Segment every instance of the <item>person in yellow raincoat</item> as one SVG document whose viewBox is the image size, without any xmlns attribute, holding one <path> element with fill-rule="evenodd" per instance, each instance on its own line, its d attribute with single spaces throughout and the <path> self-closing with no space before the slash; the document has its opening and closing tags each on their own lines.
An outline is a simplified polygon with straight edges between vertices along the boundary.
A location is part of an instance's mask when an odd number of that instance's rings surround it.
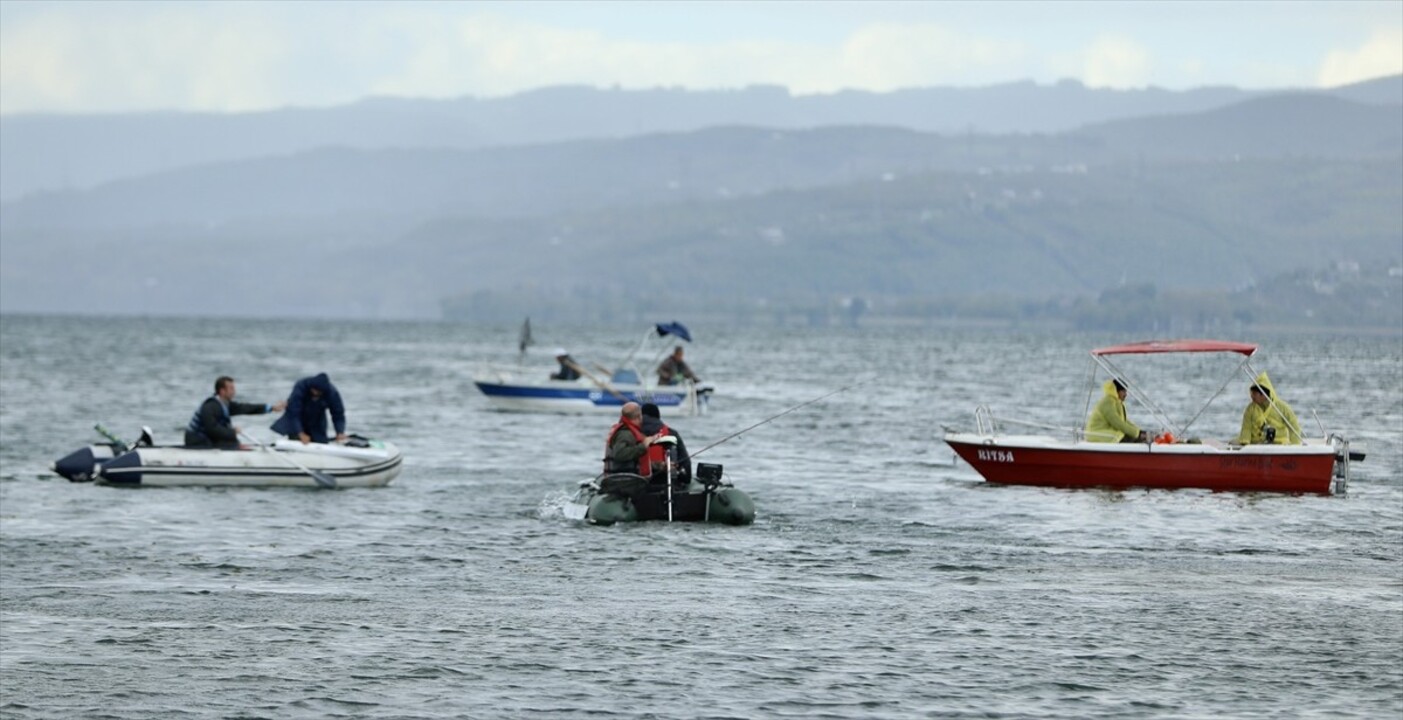
<svg viewBox="0 0 1403 720">
<path fill-rule="evenodd" d="M 1146 442 L 1146 434 L 1127 419 L 1124 401 L 1127 393 L 1124 384 L 1114 378 L 1103 384 L 1104 394 L 1089 416 L 1085 428 L 1085 439 L 1092 442 Z"/>
<path fill-rule="evenodd" d="M 1301 427 L 1295 414 L 1288 404 L 1277 395 L 1266 372 L 1261 372 L 1249 389 L 1251 401 L 1244 412 L 1241 430 L 1237 440 L 1239 445 L 1258 444 L 1279 444 L 1298 445 L 1302 443 Z"/>
</svg>

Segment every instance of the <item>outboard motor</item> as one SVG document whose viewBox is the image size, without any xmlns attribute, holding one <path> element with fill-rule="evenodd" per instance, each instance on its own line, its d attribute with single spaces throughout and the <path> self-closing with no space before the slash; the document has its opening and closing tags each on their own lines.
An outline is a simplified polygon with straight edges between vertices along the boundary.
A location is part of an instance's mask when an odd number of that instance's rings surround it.
<svg viewBox="0 0 1403 720">
<path fill-rule="evenodd" d="M 57 474 L 73 482 L 91 482 L 99 476 L 101 466 L 115 456 L 115 446 L 111 444 L 99 444 L 87 446 L 67 455 L 51 464 L 51 469 Z"/>
<path fill-rule="evenodd" d="M 701 463 L 697 463 L 695 477 L 704 486 L 708 489 L 713 489 L 721 484 L 723 475 L 723 466 L 719 464 Z"/>
</svg>

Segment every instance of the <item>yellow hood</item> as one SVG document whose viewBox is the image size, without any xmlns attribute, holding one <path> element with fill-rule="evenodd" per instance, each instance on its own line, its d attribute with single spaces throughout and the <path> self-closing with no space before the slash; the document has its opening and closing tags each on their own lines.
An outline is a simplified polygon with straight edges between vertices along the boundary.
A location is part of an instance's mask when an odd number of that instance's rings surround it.
<svg viewBox="0 0 1403 720">
<path fill-rule="evenodd" d="M 1254 383 L 1256 385 L 1267 389 L 1273 399 L 1277 398 L 1277 393 L 1268 376 L 1267 372 L 1263 371 L 1255 378 Z"/>
</svg>

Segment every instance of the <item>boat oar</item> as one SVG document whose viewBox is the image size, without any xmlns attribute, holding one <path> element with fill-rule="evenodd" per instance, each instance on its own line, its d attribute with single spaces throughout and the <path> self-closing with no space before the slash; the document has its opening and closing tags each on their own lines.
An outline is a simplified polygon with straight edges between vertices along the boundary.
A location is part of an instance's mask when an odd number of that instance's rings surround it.
<svg viewBox="0 0 1403 720">
<path fill-rule="evenodd" d="M 334 489 L 338 486 L 335 478 L 328 474 L 307 467 L 289 456 L 270 448 L 246 433 L 239 431 L 241 436 L 257 445 L 262 450 L 270 452 L 311 476 L 320 488 Z"/>
<path fill-rule="evenodd" d="M 577 372 L 587 377 L 599 387 L 605 390 L 622 401 L 626 403 L 630 401 L 627 397 L 605 382 L 600 380 L 588 370 L 577 363 L 572 359 L 566 358 L 565 363 Z"/>
</svg>

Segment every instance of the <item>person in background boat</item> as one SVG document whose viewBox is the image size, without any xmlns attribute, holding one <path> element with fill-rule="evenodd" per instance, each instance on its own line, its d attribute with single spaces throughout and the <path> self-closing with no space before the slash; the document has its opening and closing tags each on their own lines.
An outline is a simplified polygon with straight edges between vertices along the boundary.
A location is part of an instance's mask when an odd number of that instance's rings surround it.
<svg viewBox="0 0 1403 720">
<path fill-rule="evenodd" d="M 646 435 L 641 428 L 642 415 L 640 405 L 635 402 L 627 402 L 622 407 L 619 421 L 611 428 L 606 439 L 604 465 L 604 473 L 632 473 L 648 477 L 652 472 L 648 449 L 661 435 Z"/>
<path fill-rule="evenodd" d="M 271 426 L 274 432 L 302 442 L 328 443 L 326 415 L 330 413 L 335 431 L 335 439 L 338 443 L 347 441 L 344 405 L 339 392 L 325 372 L 314 376 L 300 379 L 295 384 L 285 404 L 286 412 Z"/>
<path fill-rule="evenodd" d="M 213 395 L 203 401 L 190 419 L 184 434 L 184 444 L 189 447 L 240 448 L 238 436 L 240 428 L 232 423 L 232 415 L 261 414 L 282 410 L 287 404 L 282 400 L 275 404 L 234 402 L 236 387 L 234 378 L 222 376 L 215 381 Z"/>
<path fill-rule="evenodd" d="M 1127 392 L 1124 384 L 1117 379 L 1110 379 L 1103 385 L 1104 395 L 1092 411 L 1085 425 L 1085 438 L 1091 442 L 1147 442 L 1146 433 L 1128 420 L 1124 403 Z"/>
<path fill-rule="evenodd" d="M 675 443 L 670 451 L 665 444 L 650 445 L 649 452 L 650 462 L 654 476 L 658 477 L 660 482 L 666 476 L 666 455 L 671 452 L 673 459 L 673 480 L 679 482 L 685 482 L 691 475 L 691 461 L 682 437 L 676 430 L 662 422 L 658 405 L 651 403 L 644 403 L 641 407 L 642 416 L 640 426 L 643 433 L 660 437 L 673 436 Z"/>
<path fill-rule="evenodd" d="M 577 380 L 580 376 L 576 362 L 569 355 L 568 351 L 563 348 L 558 348 L 555 352 L 555 358 L 560 366 L 558 372 L 550 374 L 550 379 L 555 380 Z"/>
<path fill-rule="evenodd" d="M 694 382 L 700 381 L 683 359 L 684 351 L 683 347 L 679 345 L 674 349 L 673 353 L 662 361 L 657 368 L 659 385 L 672 385 L 679 383 L 679 377 L 684 377 Z"/>
<path fill-rule="evenodd" d="M 1250 402 L 1244 412 L 1242 426 L 1236 442 L 1241 445 L 1256 444 L 1275 444 L 1298 445 L 1302 443 L 1302 434 L 1299 422 L 1294 412 L 1286 402 L 1277 395 L 1266 372 L 1261 372 L 1249 388 Z"/>
</svg>

